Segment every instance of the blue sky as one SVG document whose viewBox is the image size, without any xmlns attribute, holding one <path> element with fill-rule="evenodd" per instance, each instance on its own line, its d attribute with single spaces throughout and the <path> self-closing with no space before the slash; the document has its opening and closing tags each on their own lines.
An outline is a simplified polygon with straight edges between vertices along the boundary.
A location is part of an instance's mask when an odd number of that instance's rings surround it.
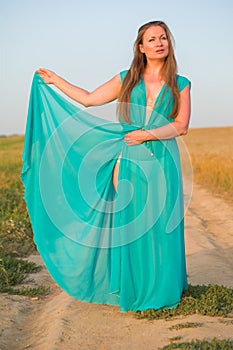
<svg viewBox="0 0 233 350">
<path fill-rule="evenodd" d="M 192 82 L 192 106 L 191 127 L 205 127 L 233 125 L 233 102 L 232 91 L 233 71 L 232 67 L 233 57 L 233 43 L 232 39 L 233 29 L 232 15 L 233 11 L 233 0 L 176 0 L 158 1 L 120 0 L 116 1 L 42 0 L 38 1 L 32 0 L 0 0 L 0 49 L 1 75 L 0 94 L 1 98 L 0 121 L 0 134 L 24 134 L 31 81 L 35 70 L 39 67 L 45 67 L 53 70 L 63 77 L 75 84 L 89 90 L 93 89 L 109 79 L 120 71 L 128 68 L 132 59 L 133 51 L 133 45 L 139 26 L 148 21 L 161 19 L 167 23 L 175 38 L 176 44 L 175 51 L 179 68 L 179 74 L 187 76 Z"/>
</svg>

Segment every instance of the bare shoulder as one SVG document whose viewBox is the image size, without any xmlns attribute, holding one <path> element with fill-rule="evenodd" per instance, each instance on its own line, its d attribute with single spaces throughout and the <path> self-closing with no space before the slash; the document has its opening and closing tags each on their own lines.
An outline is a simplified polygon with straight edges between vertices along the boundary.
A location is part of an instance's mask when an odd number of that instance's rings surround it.
<svg viewBox="0 0 233 350">
<path fill-rule="evenodd" d="M 100 86 L 102 87 L 106 87 L 104 86 L 111 87 L 120 88 L 122 83 L 121 82 L 120 74 L 117 74 L 111 78 L 107 81 Z"/>
<path fill-rule="evenodd" d="M 86 106 L 100 105 L 106 103 L 110 102 L 118 98 L 121 88 L 121 81 L 120 76 L 118 73 L 109 80 L 100 86 L 90 93 L 88 95 Z"/>
<path fill-rule="evenodd" d="M 122 84 L 121 80 L 120 73 L 117 74 L 110 79 L 109 82 L 110 82 L 120 85 Z"/>
</svg>

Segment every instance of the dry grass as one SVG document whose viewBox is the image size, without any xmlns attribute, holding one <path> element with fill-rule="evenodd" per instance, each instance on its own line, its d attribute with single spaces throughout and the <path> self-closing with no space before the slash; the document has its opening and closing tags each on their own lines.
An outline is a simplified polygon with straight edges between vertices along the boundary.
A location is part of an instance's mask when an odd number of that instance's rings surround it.
<svg viewBox="0 0 233 350">
<path fill-rule="evenodd" d="M 28 295 L 29 296 L 41 295 L 48 291 L 46 287 L 41 286 L 34 288 L 25 287 L 21 285 L 29 272 L 30 273 L 38 271 L 39 267 L 34 264 L 20 257 L 27 257 L 30 253 L 35 252 L 35 248 L 32 237 L 32 231 L 23 196 L 23 186 L 20 177 L 21 168 L 22 166 L 23 136 L 12 136 L 10 137 L 0 137 L 0 292 L 6 292 L 12 294 Z M 14 287 L 20 285 L 20 288 Z"/>
<path fill-rule="evenodd" d="M 219 128 L 200 128 L 190 129 L 188 134 L 183 139 L 189 151 L 191 157 L 195 182 L 198 183 L 206 188 L 212 193 L 216 194 L 222 197 L 231 204 L 233 204 L 233 127 L 223 127 Z"/>
<path fill-rule="evenodd" d="M 0 137 L 0 188 L 8 188 L 15 182 L 19 181 L 19 177 L 21 169 L 22 163 L 22 156 L 24 137 L 22 136 L 11 136 L 7 137 Z"/>
<path fill-rule="evenodd" d="M 20 179 L 20 175 L 22 164 L 23 136 L 13 136 L 9 137 L 0 137 L 0 257 L 7 257 L 5 256 L 18 257 L 26 256 L 29 254 L 35 249 L 32 239 L 32 235 L 31 226 L 23 197 L 23 185 Z"/>
</svg>

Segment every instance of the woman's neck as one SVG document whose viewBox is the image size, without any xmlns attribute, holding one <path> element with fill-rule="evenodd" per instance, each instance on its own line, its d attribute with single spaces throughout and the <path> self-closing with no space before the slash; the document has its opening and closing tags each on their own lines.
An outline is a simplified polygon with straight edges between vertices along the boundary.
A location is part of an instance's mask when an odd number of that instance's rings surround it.
<svg viewBox="0 0 233 350">
<path fill-rule="evenodd" d="M 145 69 L 144 74 L 152 76 L 159 77 L 161 75 L 161 71 L 164 63 L 164 61 L 149 61 L 148 59 Z"/>
</svg>

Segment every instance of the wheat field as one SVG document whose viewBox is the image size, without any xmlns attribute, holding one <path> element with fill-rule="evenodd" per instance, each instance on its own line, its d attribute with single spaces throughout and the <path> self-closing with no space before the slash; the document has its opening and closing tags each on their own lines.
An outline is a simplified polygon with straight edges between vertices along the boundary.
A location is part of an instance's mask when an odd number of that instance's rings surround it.
<svg viewBox="0 0 233 350">
<path fill-rule="evenodd" d="M 183 139 L 188 149 L 191 158 L 194 177 L 194 181 L 207 189 L 213 194 L 218 195 L 225 199 L 228 203 L 233 204 L 233 127 L 218 127 L 214 128 L 196 128 L 190 129 L 187 135 Z"/>
</svg>

